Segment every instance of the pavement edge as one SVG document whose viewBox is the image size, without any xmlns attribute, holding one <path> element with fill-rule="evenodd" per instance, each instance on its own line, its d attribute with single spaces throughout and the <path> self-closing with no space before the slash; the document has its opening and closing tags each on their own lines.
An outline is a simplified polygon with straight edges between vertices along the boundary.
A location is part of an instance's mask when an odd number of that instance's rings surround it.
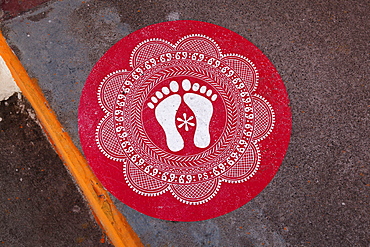
<svg viewBox="0 0 370 247">
<path fill-rule="evenodd" d="M 7 43 L 0 31 L 0 55 L 4 60 L 19 88 L 35 110 L 37 116 L 45 132 L 48 136 L 54 148 L 65 164 L 74 178 L 88 202 L 96 218 L 114 246 L 143 246 L 140 239 L 131 227 L 125 218 L 115 206 L 108 193 L 104 188 L 88 166 L 87 162 L 81 153 L 72 141 L 70 137 L 58 120 L 56 115 L 48 103 L 35 79 L 31 79 L 19 60 Z"/>
</svg>

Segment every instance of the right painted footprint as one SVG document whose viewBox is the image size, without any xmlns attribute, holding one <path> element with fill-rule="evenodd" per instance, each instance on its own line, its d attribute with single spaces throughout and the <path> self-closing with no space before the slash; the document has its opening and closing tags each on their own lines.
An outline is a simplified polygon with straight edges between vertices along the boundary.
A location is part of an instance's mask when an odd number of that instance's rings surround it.
<svg viewBox="0 0 370 247">
<path fill-rule="evenodd" d="M 215 101 L 217 98 L 217 94 L 213 94 L 212 90 L 204 86 L 200 87 L 201 86 L 197 83 L 192 84 L 187 78 L 182 81 L 182 87 L 184 91 L 189 92 L 184 94 L 183 99 L 185 103 L 193 112 L 195 116 L 196 120 L 196 128 L 194 136 L 194 145 L 199 148 L 205 148 L 209 146 L 210 142 L 210 135 L 209 128 L 211 119 L 213 115 L 213 105 L 211 101 Z"/>
</svg>

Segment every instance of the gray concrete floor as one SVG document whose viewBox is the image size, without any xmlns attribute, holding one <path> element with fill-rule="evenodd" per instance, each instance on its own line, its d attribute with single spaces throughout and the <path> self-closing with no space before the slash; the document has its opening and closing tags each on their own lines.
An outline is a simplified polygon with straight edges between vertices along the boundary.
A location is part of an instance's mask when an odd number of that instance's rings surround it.
<svg viewBox="0 0 370 247">
<path fill-rule="evenodd" d="M 369 63 L 370 59 L 370 2 L 361 0 L 345 1 L 269 1 L 228 1 L 103 1 L 93 0 L 87 1 L 65 0 L 51 2 L 37 9 L 2 23 L 2 29 L 8 41 L 23 63 L 30 75 L 38 79 L 41 87 L 60 120 L 71 135 L 76 145 L 80 147 L 77 130 L 77 110 L 80 94 L 86 78 L 96 61 L 116 42 L 126 35 L 147 25 L 170 20 L 185 19 L 204 21 L 225 27 L 242 35 L 260 48 L 276 67 L 284 81 L 290 98 L 293 117 L 293 126 L 290 146 L 285 159 L 277 175 L 264 191 L 243 207 L 219 218 L 194 223 L 170 222 L 152 218 L 141 214 L 116 201 L 117 206 L 127 218 L 146 246 L 158 246 L 363 246 L 370 246 L 369 190 L 370 102 Z"/>
</svg>

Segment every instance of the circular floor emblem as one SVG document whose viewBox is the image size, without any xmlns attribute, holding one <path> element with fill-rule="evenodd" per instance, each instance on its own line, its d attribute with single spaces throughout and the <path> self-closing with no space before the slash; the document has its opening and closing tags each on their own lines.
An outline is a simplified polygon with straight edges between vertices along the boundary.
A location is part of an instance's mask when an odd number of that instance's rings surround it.
<svg viewBox="0 0 370 247">
<path fill-rule="evenodd" d="M 222 215 L 242 206 L 258 194 L 269 182 L 277 171 L 288 146 L 291 124 L 291 118 L 286 91 L 278 74 L 269 60 L 254 45 L 234 32 L 212 24 L 193 21 L 176 21 L 152 25 L 137 31 L 124 38 L 111 48 L 97 63 L 87 80 L 81 99 L 79 111 L 79 129 L 82 146 L 91 167 L 107 189 L 125 204 L 145 214 L 162 219 L 180 221 L 192 221 L 208 219 Z"/>
</svg>

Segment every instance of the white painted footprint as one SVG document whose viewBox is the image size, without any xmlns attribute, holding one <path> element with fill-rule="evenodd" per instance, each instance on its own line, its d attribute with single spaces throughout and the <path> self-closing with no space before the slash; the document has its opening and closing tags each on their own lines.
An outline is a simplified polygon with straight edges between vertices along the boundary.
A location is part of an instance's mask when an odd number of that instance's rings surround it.
<svg viewBox="0 0 370 247">
<path fill-rule="evenodd" d="M 184 141 L 182 137 L 178 131 L 176 125 L 176 114 L 178 110 L 182 100 L 180 95 L 176 94 L 171 95 L 166 98 L 163 97 L 171 92 L 178 92 L 179 86 L 176 81 L 171 81 L 168 87 L 163 87 L 161 91 L 157 91 L 154 96 L 151 97 L 151 102 L 147 104 L 149 108 L 153 109 L 155 108 L 155 116 L 157 120 L 163 129 L 165 133 L 166 138 L 166 142 L 169 149 L 174 152 L 178 152 L 184 148 Z M 155 104 L 159 103 L 156 107 Z M 161 101 L 159 101 L 163 98 L 165 98 Z"/>
<path fill-rule="evenodd" d="M 187 105 L 193 112 L 195 116 L 196 120 L 196 128 L 194 136 L 194 145 L 199 148 L 205 148 L 209 146 L 210 142 L 210 133 L 209 131 L 210 121 L 213 115 L 213 105 L 211 101 L 215 101 L 217 98 L 217 94 L 213 94 L 212 90 L 204 86 L 200 87 L 198 83 L 191 84 L 191 82 L 187 79 L 182 80 L 182 87 L 184 91 L 188 91 L 192 90 L 194 92 L 185 93 L 183 97 L 184 101 Z"/>
</svg>

